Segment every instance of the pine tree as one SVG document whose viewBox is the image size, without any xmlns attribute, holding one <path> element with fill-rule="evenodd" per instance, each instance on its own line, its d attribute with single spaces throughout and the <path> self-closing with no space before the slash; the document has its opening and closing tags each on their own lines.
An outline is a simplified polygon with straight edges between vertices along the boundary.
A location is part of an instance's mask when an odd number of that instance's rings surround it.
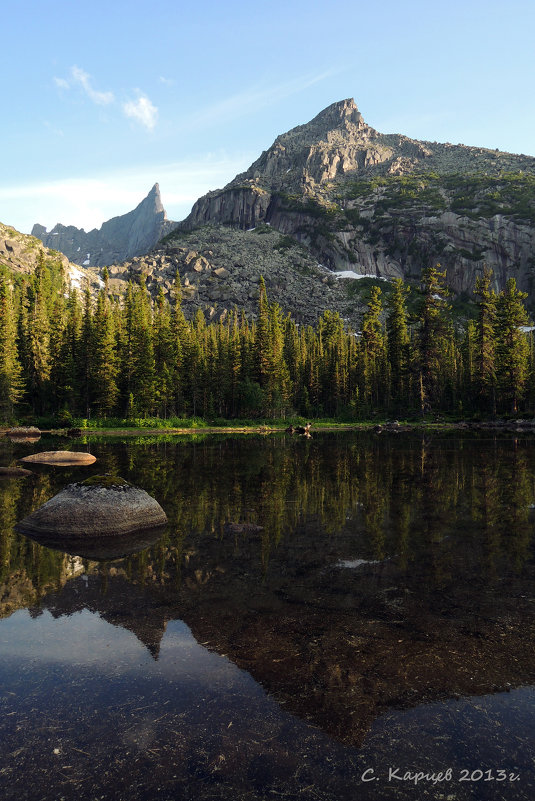
<svg viewBox="0 0 535 801">
<path fill-rule="evenodd" d="M 72 413 L 79 411 L 79 389 L 77 380 L 78 368 L 77 358 L 79 354 L 82 313 L 77 291 L 74 287 L 69 293 L 65 308 L 65 321 L 62 331 L 62 338 L 60 348 L 59 357 L 54 369 L 55 381 L 55 387 L 54 392 L 57 398 L 59 409 L 64 409 Z"/>
<path fill-rule="evenodd" d="M 446 272 L 438 269 L 440 265 L 427 268 L 422 272 L 422 285 L 424 296 L 424 300 L 420 318 L 420 324 L 418 340 L 418 359 L 417 363 L 420 407 L 422 414 L 440 404 L 444 388 L 444 374 L 443 369 L 447 360 L 448 341 L 451 330 L 449 323 L 449 316 L 450 308 L 444 298 L 448 293 L 444 283 Z"/>
<path fill-rule="evenodd" d="M 99 292 L 93 323 L 93 347 L 92 370 L 93 402 L 98 415 L 106 417 L 114 411 L 117 404 L 119 391 L 117 383 L 118 363 L 116 348 L 116 337 L 112 312 L 110 306 L 108 276 L 107 268 L 103 270 L 104 287 Z"/>
<path fill-rule="evenodd" d="M 496 351 L 498 382 L 503 409 L 514 414 L 517 412 L 524 393 L 528 374 L 528 342 L 522 327 L 527 325 L 529 321 L 523 302 L 528 294 L 517 290 L 515 278 L 511 278 L 507 280 L 505 289 L 501 291 L 498 297 L 496 313 L 496 328 L 497 342 Z"/>
<path fill-rule="evenodd" d="M 361 351 L 362 363 L 362 387 L 363 399 L 367 409 L 380 407 L 384 399 L 381 395 L 381 383 L 384 389 L 385 368 L 385 340 L 381 318 L 382 309 L 381 292 L 380 287 L 372 287 L 370 296 L 362 323 Z"/>
<path fill-rule="evenodd" d="M 18 356 L 16 336 L 17 330 L 16 326 L 13 288 L 4 273 L 0 270 L 0 420 L 7 422 L 12 420 L 17 402 L 20 400 L 23 392 L 22 371 Z"/>
<path fill-rule="evenodd" d="M 476 353 L 475 357 L 476 367 L 475 374 L 479 405 L 486 411 L 496 414 L 496 331 L 496 296 L 491 286 L 492 278 L 492 272 L 485 266 L 483 276 L 476 279 L 475 294 L 478 299 L 478 315 L 476 333 Z"/>
<path fill-rule="evenodd" d="M 401 278 L 393 280 L 394 290 L 388 301 L 387 332 L 387 350 L 391 376 L 391 394 L 394 407 L 397 411 L 404 408 L 407 402 L 408 394 L 408 388 L 409 354 L 408 350 L 409 344 L 408 315 L 406 300 L 410 288 L 405 286 Z"/>
<path fill-rule="evenodd" d="M 50 372 L 50 324 L 48 304 L 49 277 L 47 273 L 43 252 L 40 251 L 33 280 L 29 288 L 28 301 L 28 327 L 27 331 L 29 364 L 28 369 L 29 373 L 28 380 L 30 399 L 34 413 L 41 414 L 46 413 L 50 392 L 49 382 Z"/>
</svg>

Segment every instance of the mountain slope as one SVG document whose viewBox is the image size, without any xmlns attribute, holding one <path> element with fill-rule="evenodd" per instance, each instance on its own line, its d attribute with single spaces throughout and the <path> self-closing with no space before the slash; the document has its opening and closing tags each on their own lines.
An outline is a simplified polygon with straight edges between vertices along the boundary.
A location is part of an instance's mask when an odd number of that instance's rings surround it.
<svg viewBox="0 0 535 801">
<path fill-rule="evenodd" d="M 73 262 L 85 266 L 97 266 L 101 267 L 117 263 L 149 251 L 161 237 L 170 232 L 177 225 L 168 219 L 161 200 L 159 186 L 157 182 L 140 204 L 132 211 L 104 222 L 100 229 L 94 229 L 87 233 L 83 229 L 57 224 L 49 234 L 43 225 L 35 224 L 32 230 L 32 235 L 39 238 L 46 245 L 62 252 Z"/>
<path fill-rule="evenodd" d="M 207 224 L 221 224 L 247 230 L 263 222 L 303 243 L 317 260 L 333 269 L 383 276 L 419 277 L 422 267 L 439 262 L 447 269 L 448 283 L 457 291 L 470 291 L 485 262 L 494 271 L 496 288 L 502 287 L 507 277 L 514 276 L 521 287 L 532 294 L 535 241 L 535 158 L 462 145 L 422 142 L 400 135 L 383 135 L 365 123 L 353 100 L 345 100 L 327 107 L 310 122 L 281 135 L 249 168 L 224 187 L 199 199 L 180 228 L 188 231 Z"/>
<path fill-rule="evenodd" d="M 96 273 L 70 262 L 66 256 L 55 250 L 45 247 L 38 238 L 20 233 L 10 226 L 0 223 L 0 267 L 7 268 L 8 272 L 15 275 L 33 275 L 38 261 L 42 254 L 46 263 L 51 264 L 63 271 L 68 284 L 82 291 L 88 286 L 94 294 L 102 285 L 102 281 Z"/>
</svg>

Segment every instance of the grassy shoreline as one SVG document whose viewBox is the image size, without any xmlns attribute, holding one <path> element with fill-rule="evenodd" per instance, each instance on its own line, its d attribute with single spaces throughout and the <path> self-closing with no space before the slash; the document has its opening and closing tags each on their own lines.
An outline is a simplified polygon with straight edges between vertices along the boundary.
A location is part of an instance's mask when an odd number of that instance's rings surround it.
<svg viewBox="0 0 535 801">
<path fill-rule="evenodd" d="M 290 425 L 296 426 L 304 424 L 287 421 L 264 423 L 251 421 L 221 424 L 211 424 L 204 422 L 191 425 L 160 426 L 140 425 L 130 425 L 125 421 L 117 425 L 107 425 L 100 421 L 95 421 L 90 425 L 71 427 L 79 430 L 82 436 L 154 436 L 214 434 L 266 434 L 285 433 Z M 367 431 L 381 433 L 396 433 L 423 430 L 429 431 L 470 430 L 520 431 L 535 433 L 535 420 L 489 420 L 483 421 L 461 420 L 424 420 L 398 422 L 370 421 L 339 422 L 333 421 L 312 421 L 310 433 L 346 431 Z M 65 427 L 42 427 L 37 425 L 41 434 L 68 436 L 69 429 Z M 0 430 L 1 437 L 10 429 L 3 426 Z M 300 436 L 295 431 L 294 436 Z"/>
</svg>

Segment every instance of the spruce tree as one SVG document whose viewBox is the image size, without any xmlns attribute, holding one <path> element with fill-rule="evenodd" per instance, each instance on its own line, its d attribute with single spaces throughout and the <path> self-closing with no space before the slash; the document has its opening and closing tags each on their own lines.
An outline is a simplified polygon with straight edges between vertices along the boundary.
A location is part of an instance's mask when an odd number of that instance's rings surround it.
<svg viewBox="0 0 535 801">
<path fill-rule="evenodd" d="M 156 379 L 155 390 L 155 400 L 159 417 L 167 417 L 169 410 L 173 408 L 173 397 L 174 393 L 173 380 L 173 373 L 175 364 L 173 350 L 173 341 L 170 309 L 160 285 L 156 299 L 153 320 L 153 332 L 155 375 Z"/>
<path fill-rule="evenodd" d="M 91 415 L 91 409 L 93 398 L 93 392 L 92 375 L 94 359 L 94 332 L 91 293 L 88 284 L 84 292 L 84 304 L 80 335 L 78 342 L 78 347 L 77 362 L 78 368 L 77 383 L 79 388 L 80 398 L 80 405 L 82 413 L 88 419 Z"/>
<path fill-rule="evenodd" d="M 56 384 L 54 390 L 58 403 L 58 408 L 66 410 L 73 414 L 79 410 L 78 362 L 82 316 L 82 312 L 78 295 L 76 288 L 72 288 L 69 293 L 65 308 L 65 323 L 63 327 L 59 358 L 54 371 Z"/>
</svg>

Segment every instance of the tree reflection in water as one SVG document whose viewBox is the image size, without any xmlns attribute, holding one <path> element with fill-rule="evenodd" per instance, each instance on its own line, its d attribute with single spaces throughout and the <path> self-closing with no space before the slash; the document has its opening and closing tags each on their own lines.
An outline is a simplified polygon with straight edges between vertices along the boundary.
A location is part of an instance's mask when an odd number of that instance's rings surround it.
<svg viewBox="0 0 535 801">
<path fill-rule="evenodd" d="M 5 479 L 0 486 L 1 614 L 6 618 L 16 609 L 49 610 L 56 618 L 89 610 L 116 626 L 134 633 L 156 660 L 169 621 L 185 620 L 195 639 L 247 671 L 286 709 L 352 747 L 366 748 L 366 737 L 375 719 L 391 710 L 465 696 L 494 694 L 535 681 L 532 538 L 535 493 L 535 440 L 404 434 L 387 437 L 345 433 L 317 435 L 310 441 L 283 436 L 93 442 L 99 472 L 117 473 L 155 496 L 168 514 L 170 528 L 156 544 L 123 560 L 98 564 L 44 548 L 13 533 L 13 525 L 74 478 L 55 469 L 41 469 L 31 483 Z M 5 457 L 17 458 L 17 445 L 8 444 Z M 224 528 L 228 522 L 254 524 Z"/>
</svg>

